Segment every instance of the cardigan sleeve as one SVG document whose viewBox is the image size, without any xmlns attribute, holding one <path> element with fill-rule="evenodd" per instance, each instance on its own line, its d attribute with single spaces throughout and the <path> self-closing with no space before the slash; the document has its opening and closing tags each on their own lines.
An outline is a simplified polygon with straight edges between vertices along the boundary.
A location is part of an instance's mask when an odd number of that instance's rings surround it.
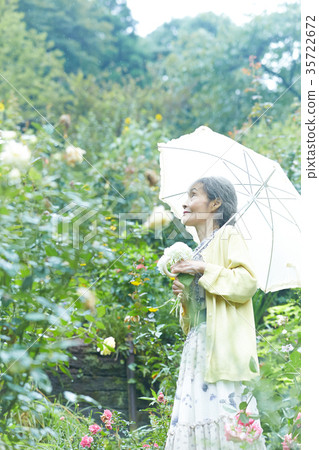
<svg viewBox="0 0 319 450">
<path fill-rule="evenodd" d="M 229 235 L 229 239 L 220 242 L 224 247 L 223 251 L 228 252 L 225 256 L 225 261 L 227 261 L 226 267 L 218 264 L 207 263 L 203 276 L 199 280 L 199 284 L 207 291 L 211 293 L 222 297 L 226 300 L 234 302 L 243 303 L 247 301 L 253 296 L 257 289 L 257 280 L 253 271 L 247 246 L 243 238 L 239 233 Z"/>
</svg>

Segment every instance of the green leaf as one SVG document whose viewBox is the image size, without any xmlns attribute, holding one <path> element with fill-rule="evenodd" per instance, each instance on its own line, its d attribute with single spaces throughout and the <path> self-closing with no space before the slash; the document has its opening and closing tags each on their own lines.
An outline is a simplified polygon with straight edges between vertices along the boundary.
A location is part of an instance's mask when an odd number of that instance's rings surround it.
<svg viewBox="0 0 319 450">
<path fill-rule="evenodd" d="M 241 402 L 239 405 L 239 409 L 244 411 L 245 409 L 246 411 L 247 406 L 247 402 Z"/>
<path fill-rule="evenodd" d="M 249 418 L 245 413 L 241 413 L 239 416 L 239 419 L 244 425 L 249 423 Z"/>
<path fill-rule="evenodd" d="M 40 172 L 39 172 L 33 167 L 31 167 L 28 173 L 30 179 L 34 182 L 41 180 L 42 176 Z"/>
<path fill-rule="evenodd" d="M 56 249 L 55 248 L 48 245 L 46 246 L 45 247 L 45 251 L 48 257 L 49 256 L 58 256 L 58 253 Z"/>
<path fill-rule="evenodd" d="M 191 284 L 194 279 L 194 276 L 189 274 L 181 273 L 182 274 L 178 274 L 178 279 L 186 288 L 190 287 Z"/>
<path fill-rule="evenodd" d="M 65 399 L 66 397 L 66 400 L 72 403 L 75 403 L 77 401 L 77 397 L 78 397 L 76 394 L 69 391 L 64 391 L 64 394 L 63 392 Z"/>
<path fill-rule="evenodd" d="M 97 310 L 97 317 L 100 318 L 104 316 L 106 312 L 106 307 L 103 305 L 102 305 L 98 307 Z"/>
<path fill-rule="evenodd" d="M 237 412 L 237 409 L 234 407 L 233 406 L 224 404 L 223 407 L 226 411 L 234 414 Z"/>
<path fill-rule="evenodd" d="M 21 290 L 25 291 L 32 288 L 33 280 L 33 275 L 28 275 L 30 276 L 25 277 L 23 281 L 21 286 Z"/>
<path fill-rule="evenodd" d="M 32 321 L 39 321 L 48 320 L 48 318 L 45 314 L 36 312 L 30 312 L 32 313 L 28 313 L 23 317 L 27 320 Z"/>
</svg>

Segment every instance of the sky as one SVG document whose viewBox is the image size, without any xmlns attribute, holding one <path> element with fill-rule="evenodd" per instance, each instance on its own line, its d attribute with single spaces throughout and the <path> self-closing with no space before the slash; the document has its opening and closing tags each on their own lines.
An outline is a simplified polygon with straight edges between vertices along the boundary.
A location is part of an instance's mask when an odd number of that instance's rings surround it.
<svg viewBox="0 0 319 450">
<path fill-rule="evenodd" d="M 199 14 L 205 12 L 212 12 L 218 15 L 224 14 L 231 18 L 237 25 L 241 25 L 249 20 L 249 15 L 258 15 L 265 11 L 269 13 L 280 10 L 281 3 L 295 3 L 299 0 L 268 0 L 265 2 L 262 0 L 185 0 L 127 0 L 127 4 L 132 14 L 132 16 L 138 23 L 136 27 L 136 33 L 143 37 L 150 33 L 164 23 L 170 21 L 174 18 L 194 17 Z"/>
</svg>

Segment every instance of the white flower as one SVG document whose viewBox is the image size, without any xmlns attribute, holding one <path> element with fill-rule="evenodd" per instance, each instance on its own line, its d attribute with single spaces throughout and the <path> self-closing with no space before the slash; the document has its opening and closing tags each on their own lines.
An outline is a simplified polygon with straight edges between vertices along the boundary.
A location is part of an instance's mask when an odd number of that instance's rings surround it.
<svg viewBox="0 0 319 450">
<path fill-rule="evenodd" d="M 178 262 L 182 260 L 191 260 L 193 252 L 191 248 L 186 244 L 182 242 L 178 242 L 169 247 L 164 250 L 164 254 L 159 260 L 157 264 L 158 269 L 162 275 L 175 276 L 169 273 L 167 269 L 168 266 L 171 266 Z"/>
<path fill-rule="evenodd" d="M 97 351 L 101 353 L 101 355 L 102 355 L 106 356 L 111 354 L 112 352 L 108 347 L 115 349 L 116 345 L 115 339 L 111 336 L 103 340 L 103 348 L 101 351 L 98 347 L 97 350 Z"/>
<path fill-rule="evenodd" d="M 5 140 L 3 141 L 15 139 L 17 137 L 17 133 L 16 131 L 6 130 L 0 130 L 0 136 L 1 140 Z"/>
<path fill-rule="evenodd" d="M 65 159 L 68 165 L 74 167 L 76 163 L 81 163 L 83 160 L 83 156 L 86 152 L 86 151 L 78 147 L 70 146 L 68 146 L 65 151 Z"/>
<path fill-rule="evenodd" d="M 0 155 L 0 158 L 4 165 L 15 167 L 20 169 L 24 169 L 30 162 L 31 156 L 31 152 L 27 146 L 22 144 L 15 141 L 9 141 L 4 144 L 4 149 Z"/>
<path fill-rule="evenodd" d="M 145 227 L 152 229 L 157 229 L 167 225 L 172 221 L 172 215 L 169 211 L 165 210 L 164 206 L 162 205 L 161 205 L 154 208 L 151 214 L 147 220 L 144 224 Z"/>
<path fill-rule="evenodd" d="M 287 316 L 279 315 L 277 317 L 277 321 L 276 321 L 279 327 L 280 326 L 281 326 L 288 322 L 288 318 Z"/>
<path fill-rule="evenodd" d="M 285 330 L 284 328 L 282 331 L 282 334 L 286 334 L 287 332 L 286 328 Z"/>
<path fill-rule="evenodd" d="M 8 177 L 8 184 L 11 185 L 15 185 L 20 184 L 21 180 L 21 175 L 20 171 L 16 168 L 14 168 L 9 172 Z"/>
<path fill-rule="evenodd" d="M 292 351 L 294 348 L 291 344 L 289 344 L 285 346 L 282 346 L 281 351 L 285 352 L 289 352 L 288 353 Z"/>
</svg>

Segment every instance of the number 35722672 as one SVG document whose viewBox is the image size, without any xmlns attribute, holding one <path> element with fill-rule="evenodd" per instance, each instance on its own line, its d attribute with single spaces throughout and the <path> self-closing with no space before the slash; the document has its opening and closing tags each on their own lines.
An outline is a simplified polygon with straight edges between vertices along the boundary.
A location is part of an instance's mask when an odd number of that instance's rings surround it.
<svg viewBox="0 0 319 450">
<path fill-rule="evenodd" d="M 315 28 L 315 16 L 307 16 L 306 19 L 306 54 L 305 52 L 306 58 L 306 74 L 315 74 L 315 33 L 316 35 Z"/>
</svg>

